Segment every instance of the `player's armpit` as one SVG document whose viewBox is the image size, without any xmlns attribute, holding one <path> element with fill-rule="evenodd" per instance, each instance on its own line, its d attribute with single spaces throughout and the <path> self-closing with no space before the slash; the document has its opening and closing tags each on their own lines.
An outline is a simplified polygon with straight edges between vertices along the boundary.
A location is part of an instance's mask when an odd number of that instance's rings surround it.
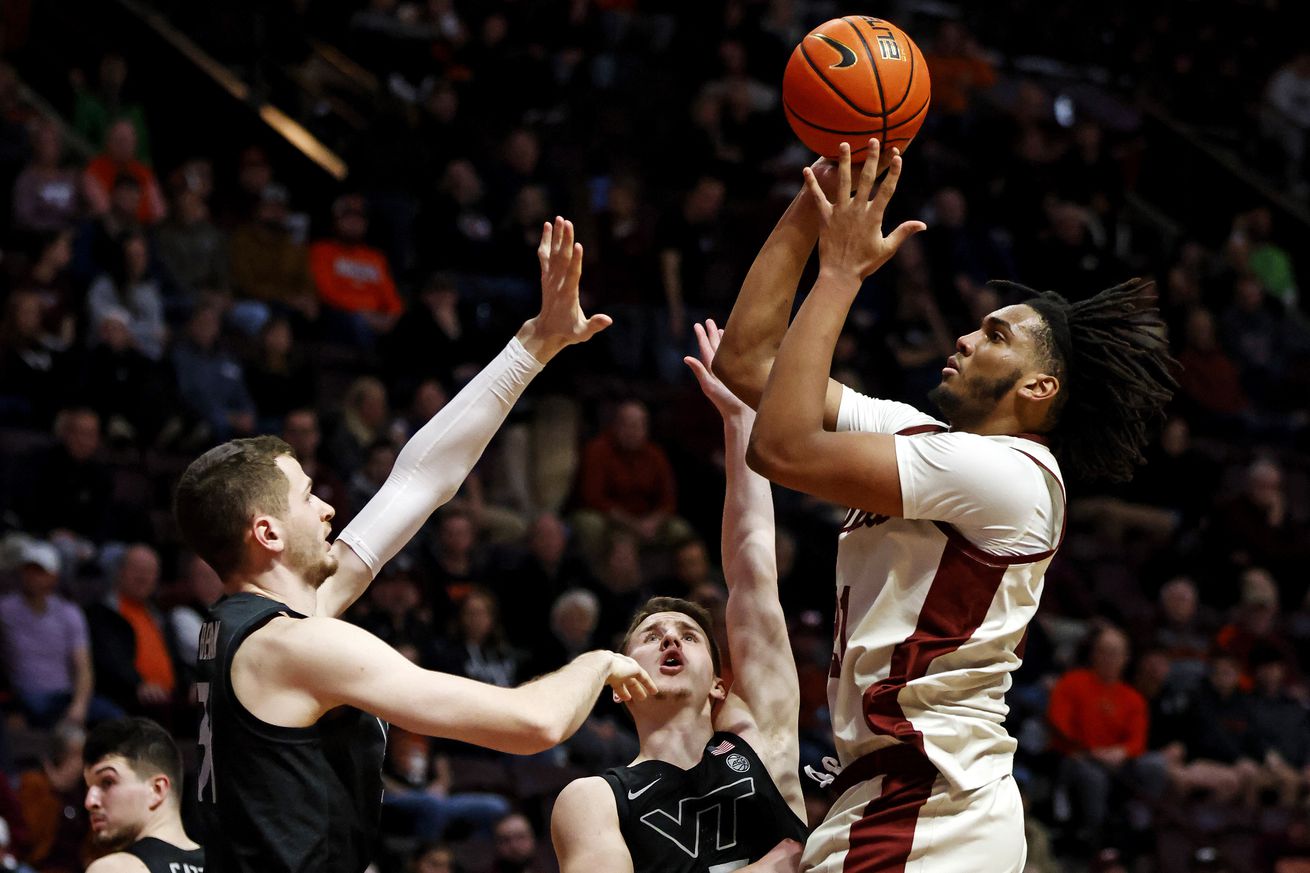
<svg viewBox="0 0 1310 873">
<path fill-rule="evenodd" d="M 630 852 L 623 839 L 612 789 L 602 777 L 588 777 L 571 782 L 558 796 L 552 813 L 551 834 L 561 873 L 633 873 L 633 864 Z"/>
<path fill-rule="evenodd" d="M 846 507 L 899 518 L 903 514 L 900 478 L 897 464 L 895 437 L 885 434 L 850 432 L 811 431 L 799 438 L 783 440 L 770 439 L 757 422 L 747 454 L 747 461 L 752 469 L 776 483 Z"/>
</svg>

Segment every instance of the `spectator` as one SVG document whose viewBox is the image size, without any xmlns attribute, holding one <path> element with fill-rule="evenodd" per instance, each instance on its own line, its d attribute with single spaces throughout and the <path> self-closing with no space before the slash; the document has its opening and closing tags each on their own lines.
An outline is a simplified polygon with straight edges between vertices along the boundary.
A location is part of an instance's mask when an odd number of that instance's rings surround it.
<svg viewBox="0 0 1310 873">
<path fill-rule="evenodd" d="M 181 399 L 207 427 L 209 442 L 221 442 L 235 436 L 248 436 L 256 431 L 255 407 L 250 395 L 241 366 L 222 346 L 220 340 L 221 320 L 218 308 L 210 304 L 198 307 L 190 317 L 185 332 L 173 349 L 173 363 Z"/>
<path fill-rule="evenodd" d="M 210 608 L 222 595 L 221 579 L 208 563 L 192 552 L 180 561 L 181 571 L 176 586 L 176 604 L 166 612 L 166 637 L 175 641 L 178 662 L 190 671 L 195 665 L 198 651 L 200 630 Z"/>
<path fill-rule="evenodd" d="M 521 813 L 511 813 L 496 823 L 493 830 L 494 840 L 494 859 L 490 873 L 545 873 L 547 867 L 538 856 L 536 835 L 529 820 Z"/>
<path fill-rule="evenodd" d="M 246 380 L 257 414 L 257 427 L 260 433 L 275 432 L 290 412 L 307 404 L 314 405 L 317 397 L 317 385 L 311 370 L 295 340 L 290 323 L 284 316 L 273 316 L 265 322 L 258 333 L 256 348 L 245 368 Z"/>
<path fill-rule="evenodd" d="M 551 629 L 542 625 L 541 617 L 551 614 L 552 605 L 560 594 L 569 589 L 585 587 L 591 582 L 585 563 L 569 550 L 569 532 L 561 519 L 553 513 L 542 513 L 533 520 L 528 534 L 526 551 L 514 553 L 511 559 L 497 574 L 502 581 L 497 590 L 501 602 L 514 605 L 502 615 L 508 638 L 534 652 L 540 651 L 551 642 Z"/>
<path fill-rule="evenodd" d="M 120 174 L 113 182 L 108 210 L 92 216 L 82 224 L 75 241 L 72 271 L 77 279 L 87 282 L 93 281 L 102 273 L 120 262 L 123 242 L 128 236 L 139 233 L 143 230 L 136 217 L 142 198 L 142 189 L 137 179 L 127 174 Z"/>
<path fill-rule="evenodd" d="M 393 327 L 403 308 L 385 254 L 365 241 L 369 225 L 366 205 L 362 195 L 347 195 L 338 199 L 334 205 L 334 237 L 316 242 L 309 247 L 309 264 L 320 300 L 328 306 L 329 330 L 360 348 L 372 349 L 378 337 L 387 334 Z"/>
<path fill-rule="evenodd" d="M 361 376 L 353 381 L 346 392 L 339 420 L 328 445 L 328 455 L 337 471 L 350 476 L 363 465 L 368 447 L 387 436 L 387 429 L 390 419 L 386 389 L 381 381 L 371 376 Z"/>
<path fill-rule="evenodd" d="M 88 317 L 94 330 L 111 308 L 126 311 L 130 318 L 129 329 L 135 348 L 152 361 L 158 361 L 163 357 L 167 331 L 164 316 L 164 303 L 160 287 L 150 268 L 150 253 L 146 238 L 136 231 L 122 237 L 117 257 L 111 270 L 98 276 L 87 292 Z"/>
<path fill-rule="evenodd" d="M 1304 196 L 1307 189 L 1306 142 L 1310 124 L 1310 51 L 1300 50 L 1288 63 L 1278 69 L 1270 79 L 1265 90 L 1262 112 L 1263 133 L 1281 150 L 1284 161 L 1282 180 L 1299 196 Z"/>
<path fill-rule="evenodd" d="M 114 123 L 122 119 L 131 124 L 135 137 L 134 149 L 129 153 L 142 161 L 149 162 L 148 134 L 142 105 L 129 99 L 126 89 L 128 70 L 126 59 L 118 52 L 110 51 L 103 56 L 100 63 L 95 91 L 86 88 L 81 70 L 74 70 L 72 77 L 75 95 L 73 126 L 78 133 L 98 148 L 111 138 Z"/>
<path fill-rule="evenodd" d="M 58 551 L 47 542 L 31 541 L 24 546 L 20 555 L 19 590 L 0 597 L 0 636 L 3 642 L 8 681 L 23 717 L 34 727 L 47 728 L 63 720 L 79 724 L 118 715 L 115 708 L 96 700 L 93 707 L 93 672 L 87 626 L 81 611 L 57 592 L 61 567 Z"/>
<path fill-rule="evenodd" d="M 1169 676 L 1171 681 L 1185 687 L 1193 685 L 1203 677 L 1207 669 L 1206 659 L 1217 624 L 1209 610 L 1200 605 L 1196 584 L 1187 576 L 1177 576 L 1161 587 L 1157 605 L 1147 625 L 1152 629 L 1144 636 L 1144 648 L 1161 650 L 1170 662 Z"/>
<path fill-rule="evenodd" d="M 1295 313 L 1299 298 L 1295 267 L 1289 252 L 1273 240 L 1273 216 L 1269 207 L 1261 206 L 1234 218 L 1233 240 L 1246 243 L 1246 266 L 1268 294 L 1286 311 Z M 1297 325 L 1303 331 L 1303 325 Z"/>
<path fill-rule="evenodd" d="M 681 208 L 664 220 L 656 231 L 666 312 L 660 327 L 668 332 L 660 335 L 659 373 L 666 381 L 677 382 L 685 377 L 682 358 L 688 347 L 689 325 L 713 315 L 723 317 L 735 296 L 739 277 L 728 256 L 728 248 L 722 216 L 727 188 L 722 180 L 711 176 L 701 176 L 685 196 Z"/>
<path fill-rule="evenodd" d="M 395 463 L 397 455 L 396 447 L 387 439 L 378 439 L 367 448 L 364 462 L 350 480 L 347 498 L 348 504 L 354 506 L 363 506 L 373 497 L 387 480 Z"/>
<path fill-rule="evenodd" d="M 1166 750 L 1170 763 L 1170 778 L 1175 790 L 1185 799 L 1200 796 L 1223 803 L 1231 802 L 1248 793 L 1257 782 L 1259 768 L 1256 760 L 1259 756 L 1251 731 L 1252 710 L 1250 697 L 1239 689 L 1241 677 L 1239 662 L 1225 651 L 1217 650 L 1210 657 L 1208 678 L 1186 696 L 1184 705 L 1177 715 L 1178 729 L 1172 748 Z"/>
<path fill-rule="evenodd" d="M 248 301 L 257 301 L 295 314 L 302 323 L 312 322 L 318 318 L 319 305 L 305 247 L 295 240 L 288 226 L 288 196 L 286 188 L 271 182 L 261 191 L 251 219 L 233 231 L 229 247 L 232 284 L 237 296 Z M 250 332 L 257 330 L 263 319 L 256 314 L 249 318 Z"/>
<path fill-rule="evenodd" d="M 1289 663 L 1295 663 L 1295 655 L 1282 633 L 1279 609 L 1280 598 L 1277 585 L 1268 572 L 1260 567 L 1247 569 L 1241 576 L 1241 597 L 1230 621 L 1219 630 L 1215 638 L 1215 645 L 1237 659 L 1242 669 L 1244 690 L 1249 690 L 1253 679 L 1251 653 L 1262 646 L 1282 653 Z"/>
<path fill-rule="evenodd" d="M 410 559 L 402 555 L 399 560 L 388 565 L 370 587 L 368 609 L 353 621 L 371 632 L 413 661 L 429 668 L 435 664 L 437 645 L 437 634 L 433 627 L 431 612 L 426 605 Z"/>
<path fill-rule="evenodd" d="M 226 237 L 210 219 L 209 208 L 203 188 L 204 183 L 198 172 L 183 173 L 178 176 L 171 214 L 157 229 L 155 237 L 158 256 L 168 275 L 175 284 L 182 299 L 192 303 L 202 294 L 222 296 L 230 292 L 230 263 Z"/>
<path fill-rule="evenodd" d="M 77 295 L 69 268 L 73 258 L 73 231 L 65 229 L 37 235 L 32 251 L 36 254 L 15 283 L 15 288 L 36 293 L 41 301 L 42 322 L 56 348 L 68 349 L 75 340 L 78 313 Z"/>
<path fill-rule="evenodd" d="M 486 559 L 477 542 L 477 530 L 473 517 L 466 511 L 457 507 L 444 509 L 438 516 L 435 536 L 429 539 L 427 557 L 430 568 L 429 581 L 431 587 L 426 598 L 436 614 L 453 614 L 453 607 L 458 606 L 473 588 L 486 577 Z"/>
<path fill-rule="evenodd" d="M 84 355 L 80 368 L 80 391 L 91 403 L 103 422 L 109 444 L 116 446 L 139 446 L 147 444 L 157 435 L 173 396 L 172 374 L 166 364 L 152 360 L 138 349 L 131 331 L 131 314 L 124 308 L 112 305 L 102 310 L 91 347 Z"/>
<path fill-rule="evenodd" d="M 1077 838 L 1089 848 L 1102 847 L 1116 782 L 1123 780 L 1152 796 L 1158 796 L 1163 786 L 1163 768 L 1156 760 L 1141 758 L 1146 751 L 1149 723 L 1146 703 L 1141 694 L 1122 680 L 1129 655 L 1128 639 L 1115 627 L 1106 626 L 1092 636 L 1090 667 L 1067 671 L 1051 690 L 1048 713 L 1053 745 L 1061 754 L 1059 784 L 1076 799 L 1079 816 Z"/>
<path fill-rule="evenodd" d="M 407 873 L 458 873 L 458 869 L 455 864 L 453 851 L 447 846 L 440 843 L 421 843 L 417 849 L 411 854 Z"/>
<path fill-rule="evenodd" d="M 637 400 L 627 400 L 619 405 L 608 428 L 588 442 L 584 448 L 578 492 L 579 511 L 573 520 L 580 545 L 586 555 L 593 558 L 598 555 L 607 531 L 621 529 L 630 532 L 644 544 L 673 542 L 690 534 L 689 526 L 676 515 L 677 503 L 676 486 L 672 469 L 664 450 L 649 438 L 649 415 L 645 406 Z"/>
<path fill-rule="evenodd" d="M 85 741 L 85 730 L 78 725 L 62 722 L 50 737 L 39 767 L 20 774 L 18 794 L 30 835 L 32 847 L 25 860 L 42 873 L 80 873 L 90 860 L 91 850 L 89 819 L 83 803 L 82 753 Z"/>
<path fill-rule="evenodd" d="M 924 59 L 932 71 L 932 113 L 956 118 L 968 114 L 978 95 L 990 89 L 997 81 L 996 71 L 963 23 L 949 19 L 942 21 L 932 48 L 925 55 Z"/>
<path fill-rule="evenodd" d="M 388 384 L 397 396 L 407 396 L 424 380 L 435 379 L 446 385 L 460 384 L 474 374 L 484 351 L 460 307 L 458 288 L 451 274 L 439 273 L 433 275 L 421 288 L 414 302 L 401 316 L 381 350 Z"/>
<path fill-rule="evenodd" d="M 98 456 L 101 445 L 101 421 L 91 408 L 74 406 L 61 410 L 56 416 L 53 427 L 56 444 L 48 450 L 41 451 L 23 466 L 28 475 L 27 487 L 19 490 L 22 499 L 14 503 L 26 529 L 51 538 L 80 562 L 95 554 L 94 544 L 100 543 L 111 530 L 112 484 L 108 468 Z"/>
<path fill-rule="evenodd" d="M 138 135 L 130 120 L 120 119 L 109 126 L 105 138 L 105 151 L 91 161 L 86 168 L 83 185 L 91 213 L 97 216 L 111 210 L 111 194 L 118 178 L 123 175 L 133 178 L 140 188 L 141 196 L 134 218 L 143 226 L 152 226 L 163 219 L 167 210 L 158 182 L 152 170 L 136 158 Z"/>
<path fill-rule="evenodd" d="M 1249 401 L 1241 385 L 1240 375 L 1235 364 L 1218 344 L 1213 317 L 1209 310 L 1197 306 L 1187 315 L 1183 348 L 1176 356 L 1181 372 L 1178 377 L 1181 394 L 1197 412 L 1197 421 L 1208 421 L 1210 429 L 1232 427 L 1249 408 Z"/>
<path fill-rule="evenodd" d="M 412 819 L 412 832 L 422 841 L 436 841 L 442 839 L 451 824 L 461 823 L 478 836 L 490 836 L 493 825 L 511 811 L 506 797 L 490 792 L 453 792 L 450 761 L 444 754 L 434 753 L 431 739 L 393 727 L 389 733 L 383 779 L 385 790 L 383 809 L 398 812 Z"/>
<path fill-rule="evenodd" d="M 447 165 L 441 179 L 437 196 L 420 220 L 420 237 L 443 241 L 442 246 L 432 246 L 429 251 L 420 252 L 419 268 L 429 271 L 446 270 L 474 273 L 485 273 L 494 270 L 494 224 L 486 201 L 482 179 L 472 161 L 458 157 Z"/>
<path fill-rule="evenodd" d="M 600 602 L 600 614 L 595 638 L 603 648 L 617 645 L 631 617 L 640 605 L 650 596 L 640 558 L 638 541 L 629 533 L 618 530 L 611 533 L 601 562 L 598 567 L 596 591 Z"/>
<path fill-rule="evenodd" d="M 473 586 L 458 604 L 456 616 L 445 644 L 438 649 L 437 670 L 507 688 L 518 685 L 520 668 L 524 655 L 508 643 L 498 615 L 499 607 L 494 595 L 485 588 Z"/>
<path fill-rule="evenodd" d="M 1257 458 L 1246 469 L 1242 491 L 1216 508 L 1211 524 L 1212 529 L 1223 532 L 1222 538 L 1214 544 L 1226 565 L 1237 570 L 1254 566 L 1267 568 L 1285 588 L 1284 598 L 1289 602 L 1298 603 L 1306 590 L 1303 568 L 1310 555 L 1310 524 L 1298 516 L 1297 509 L 1289 499 L 1283 469 L 1277 462 L 1267 458 Z"/>
<path fill-rule="evenodd" d="M 543 675 L 561 667 L 579 654 L 599 646 L 597 631 L 600 614 L 600 601 L 593 592 L 584 588 L 572 588 L 562 593 L 556 598 L 549 611 L 549 639 L 533 648 L 534 659 L 527 672 L 533 675 Z"/>
<path fill-rule="evenodd" d="M 152 547 L 139 543 L 127 547 L 119 560 L 110 593 L 103 600 L 88 606 L 86 612 L 99 691 L 125 711 L 148 715 L 166 726 L 173 724 L 173 702 L 179 687 L 180 663 L 171 627 L 154 602 L 160 576 L 160 559 Z"/>
<path fill-rule="evenodd" d="M 47 428 L 55 412 L 55 407 L 66 393 L 68 374 L 67 356 L 59 345 L 58 339 L 50 334 L 42 324 L 42 300 L 36 292 L 23 290 L 11 294 L 5 304 L 5 316 L 0 325 L 0 420 L 7 424 L 38 428 Z"/>
<path fill-rule="evenodd" d="M 1252 652 L 1249 660 L 1254 676 L 1254 691 L 1250 699 L 1250 727 L 1253 746 L 1263 752 L 1260 786 L 1275 791 L 1279 805 L 1287 809 L 1295 806 L 1303 790 L 1310 786 L 1310 715 L 1304 705 L 1287 693 L 1287 668 L 1284 653 L 1270 646 L 1259 646 Z"/>
<path fill-rule="evenodd" d="M 65 164 L 63 136 L 59 126 L 55 121 L 41 120 L 34 124 L 31 133 L 33 157 L 16 179 L 13 194 L 14 226 L 17 230 L 47 233 L 71 230 L 76 225 L 86 207 L 80 174 Z"/>
<path fill-rule="evenodd" d="M 313 482 L 313 493 L 325 502 L 337 508 L 337 514 L 333 520 L 333 531 L 338 531 L 344 524 L 343 517 L 350 518 L 352 511 L 347 499 L 347 487 L 338 474 L 318 456 L 321 438 L 318 414 L 314 409 L 301 407 L 289 411 L 284 419 L 280 435 L 292 448 L 305 473 Z"/>
</svg>

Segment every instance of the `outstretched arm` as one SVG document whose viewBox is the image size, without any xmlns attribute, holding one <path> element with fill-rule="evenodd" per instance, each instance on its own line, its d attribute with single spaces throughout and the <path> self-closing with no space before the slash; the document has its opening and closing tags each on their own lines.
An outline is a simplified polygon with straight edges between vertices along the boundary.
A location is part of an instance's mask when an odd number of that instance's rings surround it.
<svg viewBox="0 0 1310 873">
<path fill-rule="evenodd" d="M 799 752 L 798 735 L 799 685 L 784 614 L 779 600 L 773 503 L 769 482 L 746 467 L 745 452 L 756 414 L 732 394 L 710 371 L 724 334 L 712 320 L 695 326 L 701 357 L 683 359 L 694 372 L 704 393 L 714 403 L 724 421 L 726 482 L 722 529 L 722 564 L 729 591 L 726 614 L 728 640 L 734 668 L 733 687 L 718 716 L 718 727 L 744 735 L 762 756 L 776 785 L 798 816 L 805 819 L 804 801 L 798 775 Z"/>
<path fill-rule="evenodd" d="M 572 223 L 559 218 L 544 227 L 538 253 L 541 268 L 542 306 L 539 314 L 527 322 L 504 350 L 413 437 L 402 450 L 386 483 L 342 532 L 332 550 L 338 561 L 338 571 L 318 590 L 317 615 L 339 616 L 359 597 L 383 565 L 407 543 L 436 509 L 453 497 L 523 391 L 545 364 L 566 346 L 588 340 L 612 322 L 607 315 L 584 316 L 578 303 L 583 254 L 582 246 L 574 242 Z"/>
<path fill-rule="evenodd" d="M 622 700 L 643 700 L 656 688 L 644 670 L 629 657 L 608 651 L 587 652 L 557 671 L 515 688 L 505 688 L 420 668 L 369 632 L 337 619 L 316 617 L 286 621 L 278 634 L 252 635 L 235 657 L 233 670 L 239 681 L 263 684 L 264 697 L 292 702 L 300 694 L 310 698 L 296 711 L 313 720 L 342 704 L 358 708 L 412 732 L 459 740 L 514 754 L 533 754 L 549 748 L 570 737 L 589 715 L 602 688 L 608 683 Z"/>
<path fill-rule="evenodd" d="M 725 329 L 724 339 L 714 359 L 713 372 L 739 398 L 753 408 L 757 408 L 789 322 L 800 278 L 818 237 L 820 218 L 817 207 L 803 187 L 784 213 L 758 253 L 744 280 Z M 826 427 L 835 427 L 842 386 L 833 380 L 824 389 Z M 825 185 L 835 184 L 835 166 L 825 159 L 815 163 L 811 169 Z"/>
<path fill-rule="evenodd" d="M 747 455 L 751 468 L 780 484 L 848 507 L 894 516 L 902 515 L 902 502 L 893 435 L 824 430 L 830 419 L 823 399 L 835 345 L 863 280 L 890 259 L 907 238 L 926 227 L 922 222 L 905 222 L 885 238 L 882 233 L 882 218 L 899 179 L 902 161 L 894 149 L 888 174 L 871 199 L 875 178 L 873 161 L 880 151 L 876 140 L 870 140 L 869 157 L 853 196 L 843 193 L 851 190 L 850 147 L 843 143 L 839 165 L 836 203 L 829 202 L 812 170 L 805 170 L 806 188 L 819 213 L 821 226 L 819 277 L 783 341 L 763 395 Z"/>
</svg>

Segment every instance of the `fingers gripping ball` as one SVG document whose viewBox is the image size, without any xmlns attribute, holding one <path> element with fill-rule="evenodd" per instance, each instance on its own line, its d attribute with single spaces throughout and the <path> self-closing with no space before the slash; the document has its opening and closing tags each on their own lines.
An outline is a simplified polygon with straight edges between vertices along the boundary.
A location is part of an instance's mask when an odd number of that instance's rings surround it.
<svg viewBox="0 0 1310 873">
<path fill-rule="evenodd" d="M 795 48 L 785 70 L 783 85 L 784 111 L 793 130 L 806 146 L 826 157 L 836 158 L 841 141 L 851 143 L 853 161 L 862 162 L 870 136 L 880 140 L 887 155 L 894 146 L 904 151 L 926 118 L 931 94 L 929 72 L 922 54 L 911 38 L 889 21 L 867 16 L 850 15 L 828 21 L 811 31 Z"/>
</svg>

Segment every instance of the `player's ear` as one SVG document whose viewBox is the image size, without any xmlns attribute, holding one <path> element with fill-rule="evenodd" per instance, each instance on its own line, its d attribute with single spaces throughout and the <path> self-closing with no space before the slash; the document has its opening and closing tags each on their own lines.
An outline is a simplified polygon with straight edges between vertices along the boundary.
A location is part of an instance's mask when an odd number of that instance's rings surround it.
<svg viewBox="0 0 1310 873">
<path fill-rule="evenodd" d="M 280 552 L 284 550 L 286 541 L 281 521 L 272 515 L 262 514 L 255 516 L 252 522 L 251 533 L 253 540 L 269 551 Z"/>
<path fill-rule="evenodd" d="M 159 807 L 167 800 L 171 784 L 171 780 L 163 774 L 159 774 L 150 779 L 149 784 L 150 791 L 149 804 L 149 808 L 153 810 Z"/>
<path fill-rule="evenodd" d="M 1039 402 L 1048 401 L 1054 398 L 1062 386 L 1058 378 L 1050 374 L 1038 372 L 1028 376 L 1019 389 L 1020 397 L 1027 400 Z"/>
<path fill-rule="evenodd" d="M 721 703 L 727 698 L 727 686 L 721 678 L 716 676 L 712 685 L 710 693 L 711 700 L 715 703 Z"/>
</svg>

